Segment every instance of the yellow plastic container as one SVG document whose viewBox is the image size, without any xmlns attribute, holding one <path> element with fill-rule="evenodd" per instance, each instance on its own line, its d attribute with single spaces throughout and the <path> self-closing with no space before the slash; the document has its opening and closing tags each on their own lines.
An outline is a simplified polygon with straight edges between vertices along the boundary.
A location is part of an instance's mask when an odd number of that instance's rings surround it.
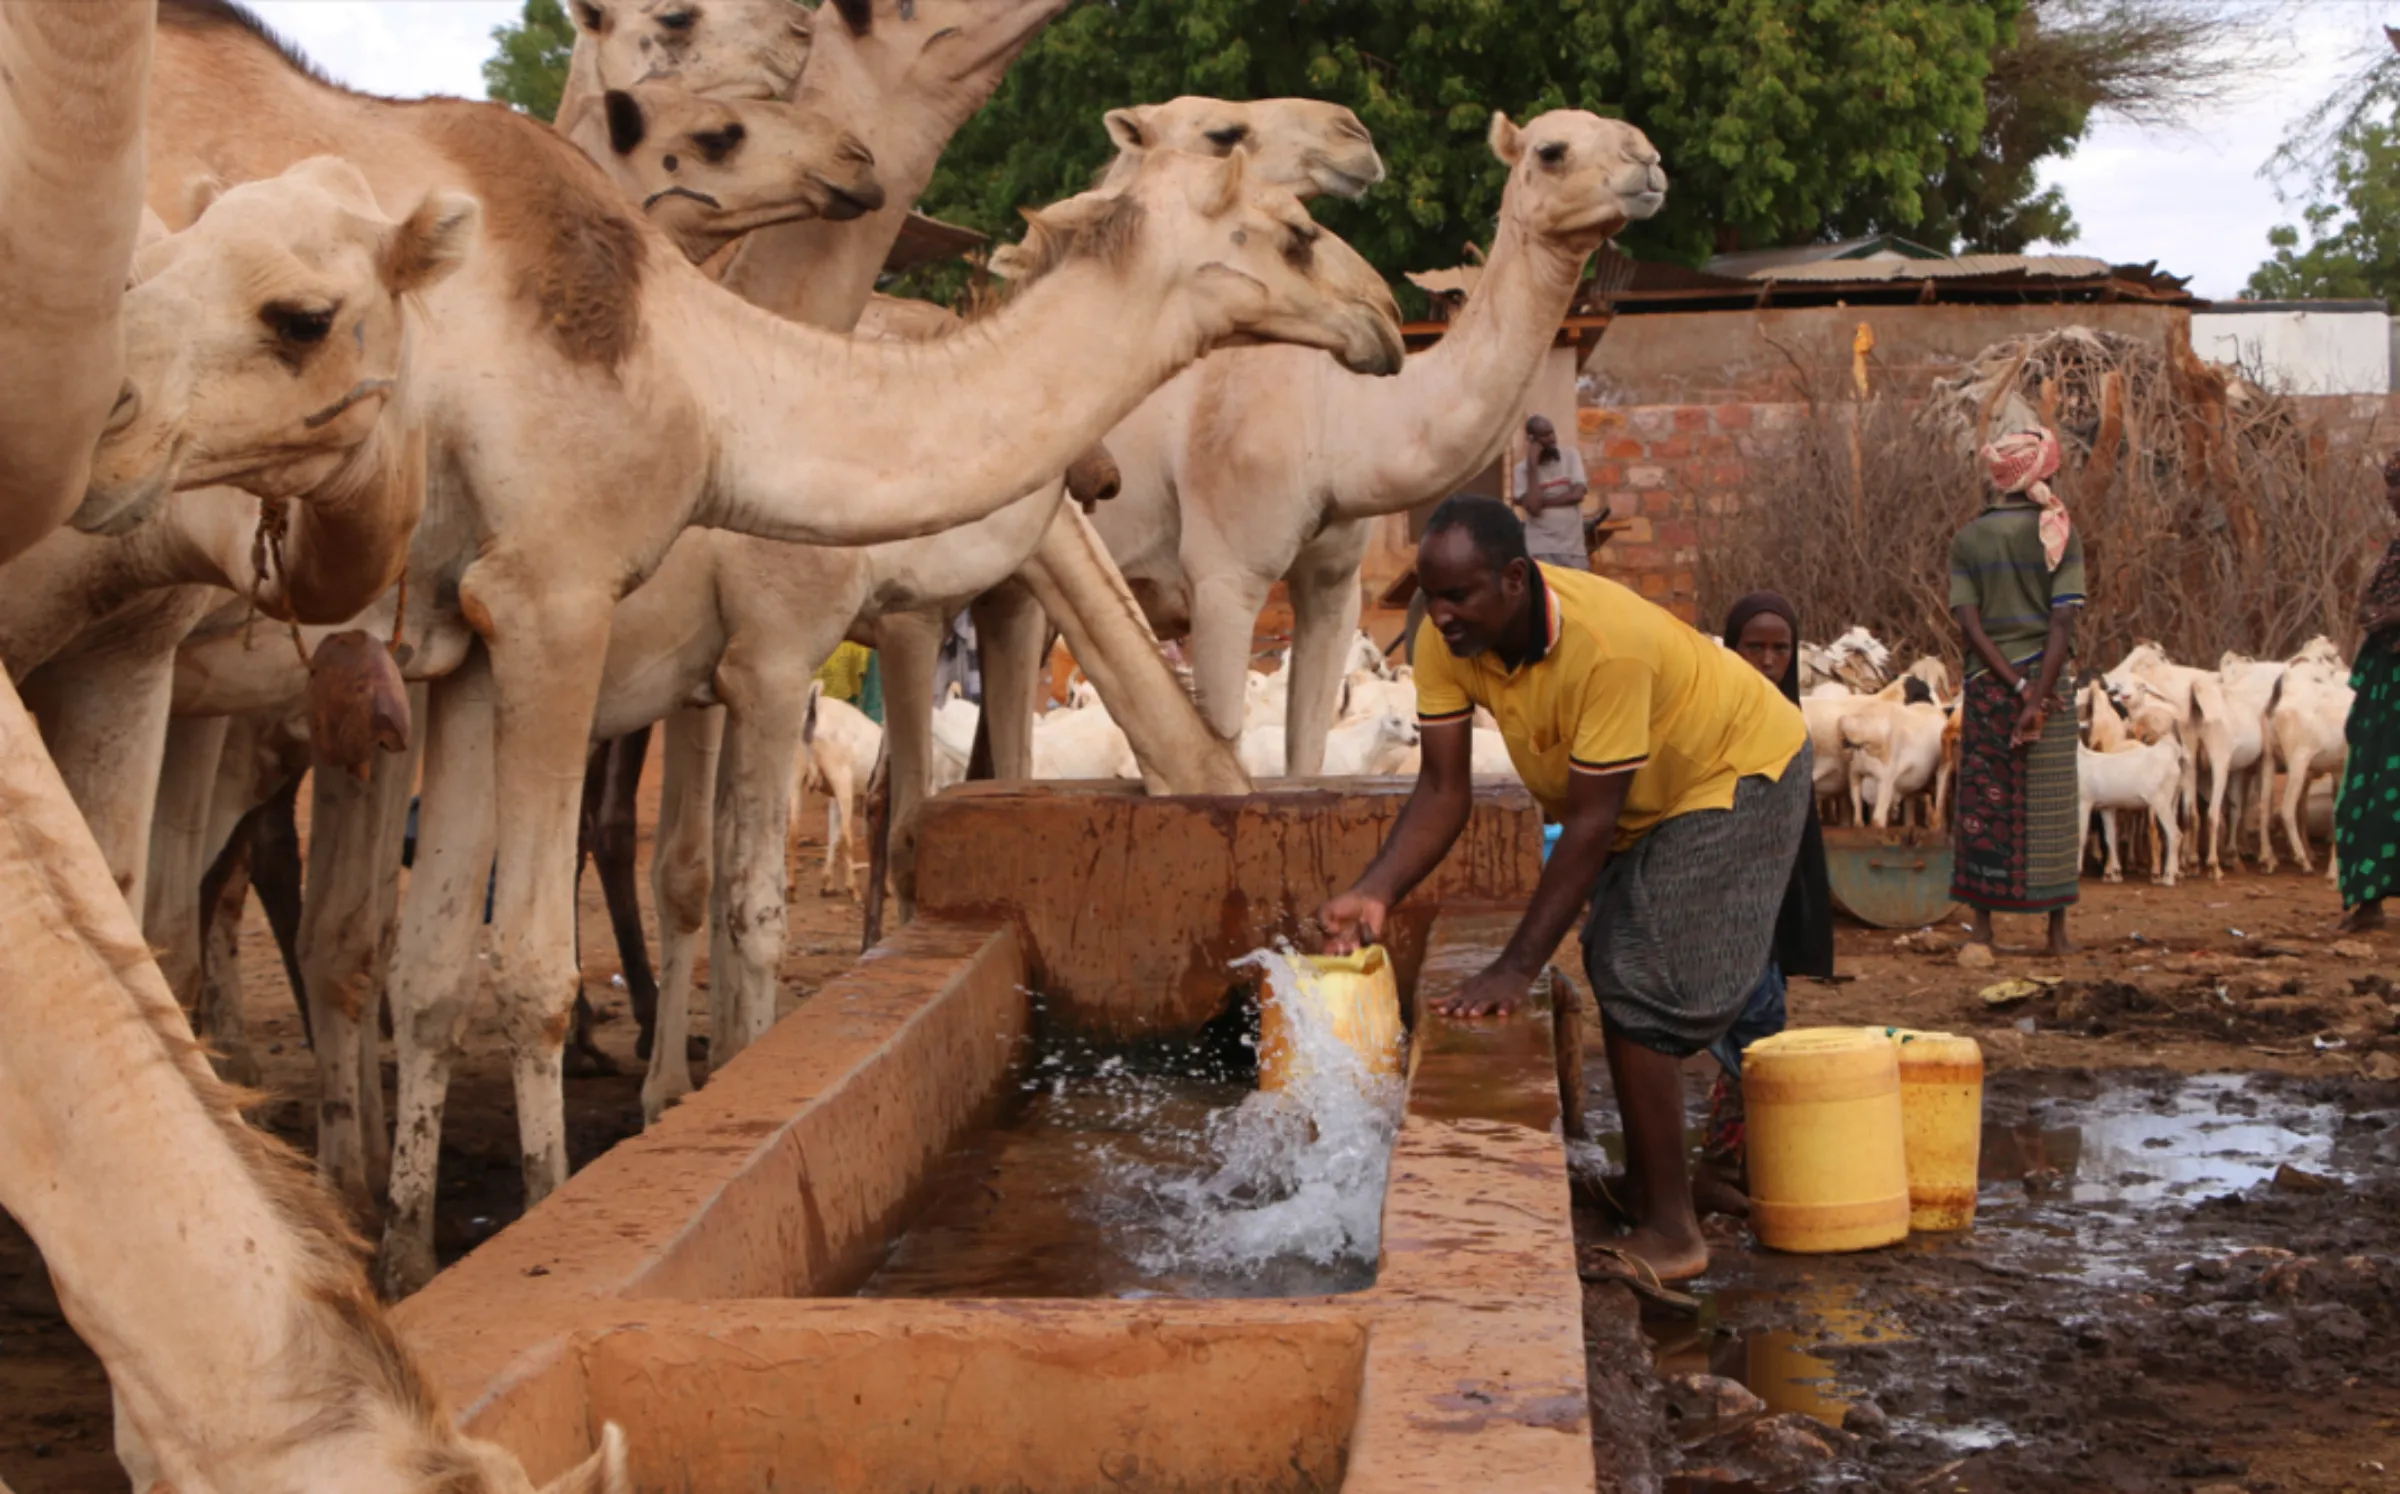
<svg viewBox="0 0 2400 1494">
<path fill-rule="evenodd" d="M 1793 1029 L 1754 1043 L 1744 1054 L 1743 1079 L 1752 1225 L 1761 1243 L 1778 1251 L 1833 1254 L 1899 1243 L 1909 1231 L 1910 1210 L 1897 1047 L 1878 1032 L 1857 1028 Z"/>
<path fill-rule="evenodd" d="M 1949 1233 L 1972 1227 L 1977 1198 L 1984 1070 L 1980 1048 L 1974 1040 L 1945 1033 L 1896 1028 L 1868 1029 L 1893 1044 L 1899 1062 L 1903 1135 L 1911 1203 L 1912 1230 Z"/>
<path fill-rule="evenodd" d="M 1370 1074 L 1395 1075 L 1402 1073 L 1404 1037 L 1394 970 L 1384 947 L 1374 945 L 1351 955 L 1295 956 L 1268 964 L 1265 997 L 1261 1005 L 1260 1089 L 1280 1092 L 1305 1075 L 1307 1062 L 1292 1041 L 1290 1029 L 1292 1005 L 1303 1002 L 1326 1017 L 1338 1039 L 1362 1055 Z M 1297 977 L 1298 990 L 1286 990 L 1286 971 Z"/>
</svg>

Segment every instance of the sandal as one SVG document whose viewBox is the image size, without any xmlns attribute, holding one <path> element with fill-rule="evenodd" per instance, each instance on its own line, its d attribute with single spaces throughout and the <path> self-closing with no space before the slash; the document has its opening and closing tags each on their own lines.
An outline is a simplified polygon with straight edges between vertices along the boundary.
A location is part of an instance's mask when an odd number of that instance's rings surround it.
<svg viewBox="0 0 2400 1494">
<path fill-rule="evenodd" d="M 1676 1312 L 1696 1316 L 1703 1306 L 1698 1298 L 1675 1290 L 1664 1284 L 1649 1264 L 1621 1249 L 1603 1245 L 1590 1245 L 1579 1248 L 1579 1278 L 1587 1282 L 1611 1282 L 1624 1285 L 1645 1301 Z"/>
</svg>

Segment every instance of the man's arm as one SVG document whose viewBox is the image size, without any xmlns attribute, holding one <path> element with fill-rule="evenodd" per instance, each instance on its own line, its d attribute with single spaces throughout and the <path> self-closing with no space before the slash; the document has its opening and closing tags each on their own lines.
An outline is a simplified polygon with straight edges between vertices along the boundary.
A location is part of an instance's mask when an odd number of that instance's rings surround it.
<svg viewBox="0 0 2400 1494">
<path fill-rule="evenodd" d="M 2038 678 L 2027 692 L 2017 724 L 2012 734 L 2012 745 L 2024 745 L 2041 736 L 2045 717 L 2071 650 L 2078 604 L 2068 603 L 2053 606 L 2050 613 L 2049 628 Z"/>
<path fill-rule="evenodd" d="M 1463 719 L 1424 726 L 1420 731 L 1421 763 L 1417 782 L 1388 839 L 1356 885 L 1327 903 L 1318 913 L 1331 952 L 1346 953 L 1382 938 L 1388 912 L 1439 865 L 1466 826 L 1471 809 L 1471 720 Z"/>
<path fill-rule="evenodd" d="M 1583 909 L 1606 862 L 1633 773 L 1628 770 L 1601 775 L 1577 771 L 1570 774 L 1568 801 L 1559 836 L 1519 925 L 1499 957 L 1439 1007 L 1449 1016 L 1503 1015 L 1518 1006 Z"/>
<path fill-rule="evenodd" d="M 1953 607 L 1953 613 L 1970 652 L 1982 658 L 1989 669 L 2012 690 L 2018 689 L 2019 675 L 2013 665 L 1985 632 L 1978 605 L 1963 604 Z"/>
</svg>

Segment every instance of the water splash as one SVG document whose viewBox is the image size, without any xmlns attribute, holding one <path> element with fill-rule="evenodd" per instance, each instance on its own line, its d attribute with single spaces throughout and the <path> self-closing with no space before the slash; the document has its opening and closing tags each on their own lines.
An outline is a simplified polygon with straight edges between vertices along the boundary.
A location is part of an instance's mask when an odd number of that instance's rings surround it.
<svg viewBox="0 0 2400 1494">
<path fill-rule="evenodd" d="M 1149 1216 L 1132 1253 L 1144 1269 L 1162 1275 L 1216 1277 L 1269 1274 L 1277 1261 L 1302 1260 L 1321 1266 L 1349 1263 L 1371 1266 L 1379 1256 L 1381 1215 L 1391 1153 L 1405 1099 L 1402 1079 L 1373 1073 L 1362 1056 L 1336 1036 L 1324 1014 L 1297 1003 L 1288 1027 L 1297 1059 L 1292 1085 L 1280 1093 L 1256 1092 L 1205 1121 L 1203 1154 L 1215 1162 L 1205 1174 L 1137 1162 L 1114 1170 L 1112 1180 L 1136 1217 Z M 1260 950 L 1234 964 L 1261 971 L 1268 992 L 1299 988 L 1290 951 Z"/>
</svg>

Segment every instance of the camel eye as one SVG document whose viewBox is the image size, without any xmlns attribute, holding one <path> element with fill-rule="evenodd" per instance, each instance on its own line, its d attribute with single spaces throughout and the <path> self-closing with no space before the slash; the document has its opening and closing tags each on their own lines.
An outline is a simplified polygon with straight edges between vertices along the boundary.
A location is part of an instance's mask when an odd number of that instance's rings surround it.
<svg viewBox="0 0 2400 1494">
<path fill-rule="evenodd" d="M 712 164 L 720 163 L 737 149 L 746 137 L 746 128 L 736 121 L 727 125 L 722 130 L 694 133 L 690 139 L 702 152 L 705 159 Z"/>
<path fill-rule="evenodd" d="M 598 6 L 586 4 L 577 7 L 577 14 L 586 29 L 595 33 L 602 32 L 605 28 L 607 18 Z"/>
<path fill-rule="evenodd" d="M 696 13 L 689 11 L 677 11 L 658 16 L 658 23 L 664 30 L 675 33 L 687 32 L 696 24 Z"/>
<path fill-rule="evenodd" d="M 1563 143 L 1551 142 L 1537 148 L 1536 155 L 1543 165 L 1554 168 L 1563 165 L 1568 155 L 1568 147 Z"/>
<path fill-rule="evenodd" d="M 1239 146 L 1249 135 L 1248 127 L 1237 124 L 1206 132 L 1204 137 L 1221 150 L 1229 151 Z"/>
<path fill-rule="evenodd" d="M 312 347 L 323 342 L 330 334 L 336 314 L 335 308 L 310 308 L 287 303 L 270 303 L 261 310 L 261 319 L 276 336 L 284 342 L 303 347 Z"/>
</svg>

